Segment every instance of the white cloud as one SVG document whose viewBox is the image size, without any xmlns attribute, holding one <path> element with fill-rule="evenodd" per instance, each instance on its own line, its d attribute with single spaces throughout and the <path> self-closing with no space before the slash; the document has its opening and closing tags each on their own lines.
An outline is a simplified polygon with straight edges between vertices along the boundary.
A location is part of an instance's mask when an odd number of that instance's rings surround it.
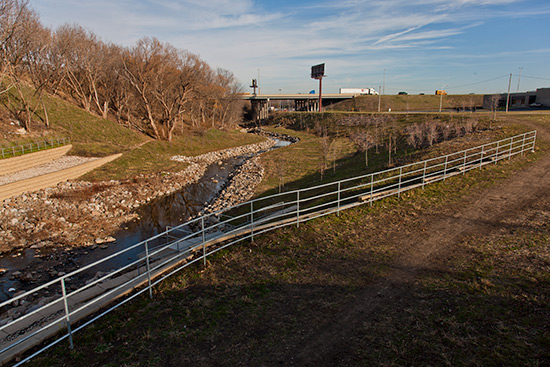
<svg viewBox="0 0 550 367">
<path fill-rule="evenodd" d="M 95 32 L 105 40 L 130 45 L 142 36 L 153 36 L 200 55 L 211 64 L 232 70 L 244 82 L 255 75 L 259 67 L 265 75 L 265 83 L 277 84 L 281 80 L 297 79 L 308 85 L 307 68 L 314 63 L 330 60 L 334 76 L 353 73 L 353 65 L 367 65 L 361 72 L 370 81 L 369 73 L 379 74 L 385 68 L 402 67 L 402 53 L 407 52 L 408 59 L 426 60 L 433 57 L 435 51 L 453 51 L 457 46 L 453 41 L 459 40 L 471 27 L 480 27 L 492 18 L 500 19 L 534 15 L 550 11 L 548 7 L 535 10 L 523 7 L 510 11 L 506 6 L 521 0 L 376 0 L 321 0 L 313 5 L 297 5 L 291 8 L 264 0 L 143 0 L 139 1 L 121 0 L 98 0 L 91 2 L 72 0 L 32 0 L 46 24 L 57 25 L 66 22 L 77 22 Z"/>
</svg>

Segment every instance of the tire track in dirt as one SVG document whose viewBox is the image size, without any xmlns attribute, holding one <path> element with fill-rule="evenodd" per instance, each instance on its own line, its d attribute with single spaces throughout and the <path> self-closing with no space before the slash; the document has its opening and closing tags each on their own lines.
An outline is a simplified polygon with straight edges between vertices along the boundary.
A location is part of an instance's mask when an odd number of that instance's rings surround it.
<svg viewBox="0 0 550 367">
<path fill-rule="evenodd" d="M 394 243 L 401 251 L 391 269 L 390 275 L 359 291 L 354 297 L 354 301 L 346 306 L 339 312 L 328 317 L 327 322 L 305 334 L 302 341 L 288 353 L 284 361 L 290 365 L 309 366 L 334 366 L 351 354 L 349 343 L 357 334 L 356 325 L 360 325 L 372 319 L 389 308 L 404 308 L 414 296 L 411 292 L 416 276 L 424 269 L 438 266 L 437 258 L 443 258 L 454 253 L 461 241 L 470 236 L 484 236 L 500 231 L 508 226 L 506 219 L 516 217 L 525 212 L 536 202 L 543 200 L 550 203 L 550 154 L 546 153 L 537 162 L 519 171 L 512 177 L 494 186 L 476 193 L 456 207 L 447 207 L 440 215 L 433 215 L 419 219 L 417 229 L 411 232 L 390 233 L 388 240 Z M 550 127 L 528 122 L 521 123 L 537 130 L 539 139 L 550 140 Z"/>
</svg>

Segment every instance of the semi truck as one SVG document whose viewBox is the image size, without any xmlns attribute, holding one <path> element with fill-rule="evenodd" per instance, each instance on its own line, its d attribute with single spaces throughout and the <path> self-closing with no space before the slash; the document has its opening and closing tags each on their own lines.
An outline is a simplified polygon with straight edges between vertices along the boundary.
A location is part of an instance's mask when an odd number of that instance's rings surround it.
<svg viewBox="0 0 550 367">
<path fill-rule="evenodd" d="M 352 94 L 371 95 L 378 95 L 378 92 L 373 88 L 340 88 L 340 94 Z"/>
</svg>

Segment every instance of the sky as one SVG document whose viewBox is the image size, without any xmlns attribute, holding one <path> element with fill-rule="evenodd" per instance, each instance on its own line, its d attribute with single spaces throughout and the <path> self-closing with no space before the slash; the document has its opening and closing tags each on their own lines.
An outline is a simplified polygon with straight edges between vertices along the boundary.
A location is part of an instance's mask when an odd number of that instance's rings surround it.
<svg viewBox="0 0 550 367">
<path fill-rule="evenodd" d="M 111 42 L 130 47 L 141 37 L 153 37 L 199 55 L 212 66 L 231 70 L 249 92 L 252 78 L 259 79 L 261 93 L 304 93 L 318 89 L 318 81 L 309 78 L 311 65 L 326 63 L 323 93 L 338 93 L 339 88 L 381 88 L 386 95 L 400 92 L 433 94 L 436 89 L 444 89 L 453 94 L 506 92 L 512 73 L 511 91 L 523 91 L 550 86 L 550 1 L 542 0 L 288 0 L 31 0 L 30 4 L 38 13 L 44 25 L 53 29 L 65 23 L 77 23 L 96 34 L 105 42 Z"/>
</svg>

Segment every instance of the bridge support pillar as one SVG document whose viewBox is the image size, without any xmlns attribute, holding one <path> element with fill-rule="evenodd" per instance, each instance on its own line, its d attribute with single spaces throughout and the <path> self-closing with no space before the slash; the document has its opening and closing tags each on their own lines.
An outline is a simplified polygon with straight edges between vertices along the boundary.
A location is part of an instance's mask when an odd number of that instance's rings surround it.
<svg viewBox="0 0 550 367">
<path fill-rule="evenodd" d="M 251 102 L 253 118 L 257 123 L 261 122 L 263 120 L 267 119 L 269 115 L 269 100 L 252 100 Z"/>
</svg>

